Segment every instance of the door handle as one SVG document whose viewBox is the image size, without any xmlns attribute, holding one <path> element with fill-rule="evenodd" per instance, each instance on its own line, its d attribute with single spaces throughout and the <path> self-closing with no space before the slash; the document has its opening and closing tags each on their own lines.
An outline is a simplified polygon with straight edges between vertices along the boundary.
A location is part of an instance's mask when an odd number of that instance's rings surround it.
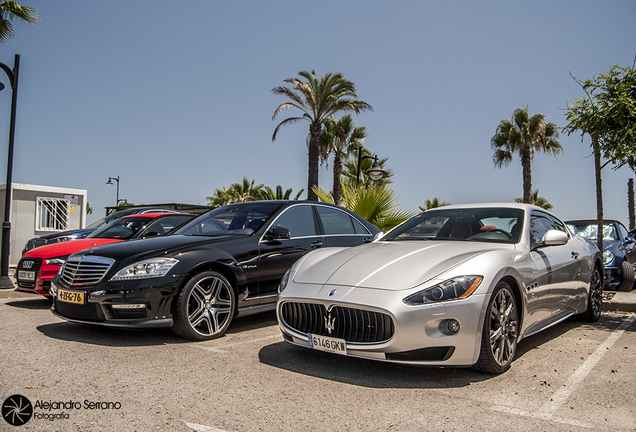
<svg viewBox="0 0 636 432">
<path fill-rule="evenodd" d="M 369 243 L 373 241 L 373 238 L 367 237 L 365 237 L 363 241 L 365 243 Z"/>
<path fill-rule="evenodd" d="M 323 245 L 322 241 L 316 241 L 311 244 L 311 248 L 315 249 L 318 248 L 322 247 Z"/>
<path fill-rule="evenodd" d="M 578 259 L 579 255 L 579 253 L 577 252 L 573 252 L 572 251 L 571 256 L 574 259 Z"/>
</svg>

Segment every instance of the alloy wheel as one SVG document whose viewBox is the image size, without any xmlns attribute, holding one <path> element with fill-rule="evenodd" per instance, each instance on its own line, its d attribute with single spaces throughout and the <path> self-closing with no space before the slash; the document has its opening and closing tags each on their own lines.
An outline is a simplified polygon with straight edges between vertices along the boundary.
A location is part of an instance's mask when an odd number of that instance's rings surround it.
<svg viewBox="0 0 636 432">
<path fill-rule="evenodd" d="M 516 349 L 516 342 L 518 334 L 518 314 L 515 301 L 512 293 L 506 287 L 497 293 L 491 305 L 490 312 L 490 344 L 492 356 L 499 366 L 507 366 L 513 359 Z"/>
<path fill-rule="evenodd" d="M 230 287 L 226 282 L 219 278 L 211 276 L 202 279 L 196 283 L 188 295 L 187 305 L 187 314 L 190 325 L 195 332 L 203 336 L 212 336 L 224 332 L 231 319 L 233 308 L 233 295 Z"/>
</svg>

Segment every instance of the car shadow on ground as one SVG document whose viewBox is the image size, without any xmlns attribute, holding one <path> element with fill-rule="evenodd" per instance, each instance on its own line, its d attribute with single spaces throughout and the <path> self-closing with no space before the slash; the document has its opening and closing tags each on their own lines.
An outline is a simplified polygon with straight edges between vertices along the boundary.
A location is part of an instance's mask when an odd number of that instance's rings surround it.
<svg viewBox="0 0 636 432">
<path fill-rule="evenodd" d="M 242 317 L 238 317 L 234 319 L 227 331 L 226 334 L 240 333 L 245 331 L 258 329 L 278 324 L 275 311 L 266 312 Z"/>
<path fill-rule="evenodd" d="M 7 306 L 24 309 L 29 309 L 33 310 L 40 309 L 50 309 L 52 303 L 52 299 L 41 296 L 31 299 L 19 300 L 11 301 L 6 303 Z"/>
<path fill-rule="evenodd" d="M 300 374 L 357 386 L 371 388 L 440 389 L 465 387 L 492 378 L 496 375 L 483 374 L 468 368 L 446 367 L 448 368 L 405 365 L 349 357 L 312 350 L 288 344 L 284 342 L 278 342 L 263 347 L 259 352 L 260 363 Z"/>
<path fill-rule="evenodd" d="M 170 329 L 125 329 L 67 322 L 58 322 L 54 323 L 41 325 L 36 327 L 42 334 L 50 338 L 68 341 L 78 342 L 95 345 L 120 347 L 147 346 L 177 344 L 191 342 L 180 338 L 172 333 Z"/>
<path fill-rule="evenodd" d="M 51 338 L 97 345 L 123 347 L 165 345 L 171 344 L 200 343 L 197 341 L 183 339 L 176 335 L 169 329 L 130 329 L 109 327 L 60 321 L 55 323 L 37 326 L 37 330 L 46 336 Z M 232 322 L 226 334 L 231 334 L 271 326 L 277 323 L 274 311 L 246 317 L 237 318 Z M 215 339 L 221 341 L 225 336 Z"/>
<path fill-rule="evenodd" d="M 498 376 L 477 372 L 470 368 L 448 367 L 415 366 L 360 359 L 322 352 L 300 347 L 283 342 L 265 345 L 259 352 L 259 360 L 263 364 L 301 374 L 363 387 L 378 388 L 413 388 L 436 389 L 464 387 L 474 383 L 496 378 Z M 519 342 L 514 362 L 518 361 L 528 352 L 564 335 L 570 331 L 585 327 L 607 330 L 608 334 L 619 326 L 625 319 L 627 315 L 603 314 L 599 322 L 589 323 L 569 319 L 537 334 L 524 339 Z M 636 330 L 633 324 L 629 329 Z"/>
</svg>

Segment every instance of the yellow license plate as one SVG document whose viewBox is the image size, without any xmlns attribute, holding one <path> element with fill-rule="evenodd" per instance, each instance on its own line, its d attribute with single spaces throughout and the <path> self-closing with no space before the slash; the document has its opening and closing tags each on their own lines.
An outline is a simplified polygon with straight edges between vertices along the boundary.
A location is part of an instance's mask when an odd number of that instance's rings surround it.
<svg viewBox="0 0 636 432">
<path fill-rule="evenodd" d="M 72 291 L 58 290 L 57 300 L 70 303 L 82 304 L 86 303 L 85 302 L 85 293 L 83 292 Z"/>
</svg>

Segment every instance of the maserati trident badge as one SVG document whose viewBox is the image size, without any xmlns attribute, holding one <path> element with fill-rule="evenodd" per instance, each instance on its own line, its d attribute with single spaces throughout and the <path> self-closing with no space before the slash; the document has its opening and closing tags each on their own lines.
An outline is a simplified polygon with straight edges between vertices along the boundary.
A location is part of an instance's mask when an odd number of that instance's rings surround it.
<svg viewBox="0 0 636 432">
<path fill-rule="evenodd" d="M 329 317 L 325 317 L 325 328 L 328 332 L 330 336 L 332 332 L 334 330 L 335 326 L 336 317 L 334 317 L 332 318 L 330 312 L 328 316 Z"/>
</svg>

